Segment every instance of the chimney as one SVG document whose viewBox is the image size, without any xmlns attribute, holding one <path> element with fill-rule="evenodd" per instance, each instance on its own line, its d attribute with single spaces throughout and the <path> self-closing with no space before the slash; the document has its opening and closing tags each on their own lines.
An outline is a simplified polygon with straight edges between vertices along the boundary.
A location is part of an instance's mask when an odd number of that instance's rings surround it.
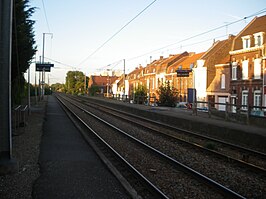
<svg viewBox="0 0 266 199">
<path fill-rule="evenodd" d="M 160 59 L 163 59 L 163 56 L 160 56 Z"/>
</svg>

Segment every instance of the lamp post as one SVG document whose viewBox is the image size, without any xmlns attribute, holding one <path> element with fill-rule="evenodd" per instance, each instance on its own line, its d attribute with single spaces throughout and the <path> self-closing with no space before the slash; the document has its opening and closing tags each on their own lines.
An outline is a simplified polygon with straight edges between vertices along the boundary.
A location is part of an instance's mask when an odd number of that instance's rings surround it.
<svg viewBox="0 0 266 199">
<path fill-rule="evenodd" d="M 42 80 L 41 85 L 42 83 L 41 90 L 42 90 L 41 95 L 42 99 L 44 97 L 45 87 L 45 68 L 43 68 L 42 75 Z M 53 38 L 53 34 L 51 33 L 43 33 L 43 43 L 42 58 L 42 62 L 44 65 L 44 58 L 45 44 L 45 35 L 51 35 L 51 38 Z"/>
</svg>

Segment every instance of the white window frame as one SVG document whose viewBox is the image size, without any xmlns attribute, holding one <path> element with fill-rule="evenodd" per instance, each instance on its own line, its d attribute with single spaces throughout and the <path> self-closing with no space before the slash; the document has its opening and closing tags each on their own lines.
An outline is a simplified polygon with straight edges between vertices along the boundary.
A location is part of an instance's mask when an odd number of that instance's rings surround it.
<svg viewBox="0 0 266 199">
<path fill-rule="evenodd" d="M 255 59 L 254 62 L 254 79 L 261 79 L 261 67 L 262 69 L 261 64 L 261 59 Z"/>
<path fill-rule="evenodd" d="M 261 106 L 261 98 L 262 100 L 261 95 L 262 94 L 260 90 L 256 90 L 254 91 L 253 106 Z M 254 108 L 254 110 L 259 110 L 259 108 Z"/>
<path fill-rule="evenodd" d="M 242 37 L 243 49 L 247 49 L 251 47 L 251 35 L 247 35 L 247 36 Z"/>
<path fill-rule="evenodd" d="M 243 62 L 242 60 L 242 78 L 243 80 L 247 80 L 249 76 L 248 73 L 249 75 L 248 71 L 249 73 L 248 69 L 249 65 L 249 61 L 248 60 L 244 60 Z"/>
<path fill-rule="evenodd" d="M 252 35 L 254 35 L 255 43 L 255 47 L 258 47 L 263 45 L 264 38 L 264 34 L 266 33 L 262 32 L 259 32 L 254 34 Z"/>
<path fill-rule="evenodd" d="M 225 89 L 225 74 L 222 74 L 221 77 L 221 89 Z"/>
<path fill-rule="evenodd" d="M 237 80 L 237 62 L 233 62 L 232 65 L 232 80 Z"/>
<path fill-rule="evenodd" d="M 248 90 L 243 90 L 242 93 L 242 98 L 241 103 L 242 107 L 240 108 L 243 110 L 247 110 L 248 100 Z M 247 106 L 244 106 L 245 105 Z"/>
</svg>

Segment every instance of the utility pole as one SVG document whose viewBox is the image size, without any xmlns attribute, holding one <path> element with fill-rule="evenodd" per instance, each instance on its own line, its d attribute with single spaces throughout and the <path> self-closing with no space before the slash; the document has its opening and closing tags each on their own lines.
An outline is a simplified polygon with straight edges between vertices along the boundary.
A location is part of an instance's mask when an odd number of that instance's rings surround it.
<svg viewBox="0 0 266 199">
<path fill-rule="evenodd" d="M 11 63 L 12 41 L 12 16 L 13 0 L 1 0 L 0 3 L 0 64 L 0 88 L 1 92 L 0 99 L 0 144 L 0 175 L 17 172 L 18 168 L 18 165 L 15 159 L 12 158 L 12 137 L 11 114 Z"/>
<path fill-rule="evenodd" d="M 86 93 L 86 86 L 87 88 L 86 84 L 87 86 L 86 79 L 86 73 L 84 73 L 85 78 L 84 81 L 84 96 Z"/>
<path fill-rule="evenodd" d="M 42 75 L 42 98 L 44 97 L 45 91 L 45 68 L 43 68 Z M 53 34 L 51 33 L 43 33 L 43 44 L 42 59 L 42 64 L 44 64 L 44 58 L 45 44 L 45 35 L 51 35 L 52 38 L 53 36 Z"/>
<path fill-rule="evenodd" d="M 124 65 L 124 72 L 123 77 L 124 75 L 123 79 L 124 77 L 124 95 L 126 95 L 125 92 L 126 87 L 125 80 L 125 59 L 123 59 Z"/>
</svg>

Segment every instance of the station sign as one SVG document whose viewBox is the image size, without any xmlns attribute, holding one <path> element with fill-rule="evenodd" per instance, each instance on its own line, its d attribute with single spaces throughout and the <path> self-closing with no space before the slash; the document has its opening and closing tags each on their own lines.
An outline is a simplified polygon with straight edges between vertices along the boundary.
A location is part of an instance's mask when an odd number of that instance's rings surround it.
<svg viewBox="0 0 266 199">
<path fill-rule="evenodd" d="M 193 71 L 191 70 L 186 70 L 178 69 L 177 71 L 176 69 L 177 75 L 177 77 L 189 77 L 189 73 Z"/>
<path fill-rule="evenodd" d="M 48 63 L 36 63 L 36 71 L 40 71 L 41 73 L 41 71 L 50 72 L 51 67 L 54 67 L 54 64 Z"/>
</svg>

